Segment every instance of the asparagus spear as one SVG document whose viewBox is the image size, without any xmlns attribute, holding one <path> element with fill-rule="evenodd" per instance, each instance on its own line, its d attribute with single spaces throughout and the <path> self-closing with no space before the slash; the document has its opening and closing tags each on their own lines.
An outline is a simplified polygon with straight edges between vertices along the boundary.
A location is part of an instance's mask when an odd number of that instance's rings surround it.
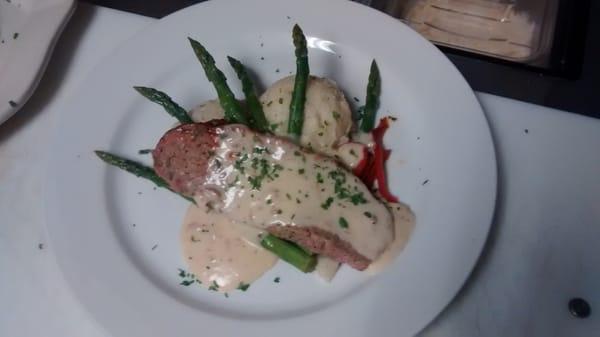
<svg viewBox="0 0 600 337">
<path fill-rule="evenodd" d="M 236 99 L 233 93 L 230 89 L 227 84 L 225 75 L 216 67 L 215 61 L 205 48 L 197 41 L 188 37 L 193 50 L 201 64 L 205 72 L 207 79 L 212 82 L 217 92 L 220 104 L 225 112 L 225 118 L 230 122 L 245 124 L 248 124 L 248 120 L 240 104 Z"/>
<path fill-rule="evenodd" d="M 381 90 L 381 82 L 379 70 L 375 60 L 373 60 L 370 67 L 370 71 L 366 93 L 366 101 L 364 109 L 362 121 L 360 127 L 361 131 L 365 132 L 369 132 L 375 127 L 376 114 L 379 104 L 379 98 Z"/>
<path fill-rule="evenodd" d="M 95 153 L 100 159 L 109 164 L 117 167 L 135 175 L 138 177 L 144 178 L 151 181 L 159 187 L 168 189 L 172 192 L 177 193 L 170 189 L 167 182 L 157 175 L 153 169 L 137 162 L 123 158 L 107 152 L 101 151 L 94 151 Z M 180 196 L 189 201 L 194 202 L 192 198 L 179 194 Z"/>
<path fill-rule="evenodd" d="M 300 138 L 302 131 L 304 119 L 304 108 L 306 96 L 307 85 L 309 77 L 309 72 L 308 55 L 306 39 L 300 27 L 296 24 L 293 28 L 293 42 L 295 47 L 296 65 L 296 73 L 294 87 L 290 104 L 290 112 L 288 126 L 288 133 L 298 140 Z"/>
<path fill-rule="evenodd" d="M 183 124 L 192 123 L 194 122 L 187 113 L 187 111 L 176 103 L 165 93 L 156 89 L 146 87 L 136 86 L 133 88 L 142 95 L 151 101 L 161 105 L 170 115 L 174 117 Z"/>
<path fill-rule="evenodd" d="M 228 60 L 238 77 L 242 83 L 242 89 L 244 93 L 247 107 L 250 113 L 250 123 L 253 128 L 261 132 L 265 132 L 268 131 L 268 124 L 261 104 L 255 92 L 254 86 L 243 65 L 240 61 L 228 55 Z"/>
<path fill-rule="evenodd" d="M 272 252 L 283 260 L 289 263 L 300 270 L 305 273 L 312 272 L 315 268 L 317 261 L 316 256 L 309 254 L 298 246 L 290 242 L 278 238 L 270 234 L 261 239 L 261 245 L 268 250 Z"/>
</svg>

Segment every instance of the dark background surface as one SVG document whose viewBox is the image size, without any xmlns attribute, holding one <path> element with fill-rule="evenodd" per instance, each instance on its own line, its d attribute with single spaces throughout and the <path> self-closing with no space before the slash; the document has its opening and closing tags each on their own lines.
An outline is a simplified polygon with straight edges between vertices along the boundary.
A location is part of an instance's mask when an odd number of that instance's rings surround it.
<svg viewBox="0 0 600 337">
<path fill-rule="evenodd" d="M 475 58 L 447 49 L 442 49 L 465 77 L 471 86 L 476 90 L 578 113 L 593 117 L 600 118 L 600 21 L 592 18 L 600 16 L 600 1 L 592 0 L 589 9 L 580 13 L 573 19 L 582 30 L 568 33 L 572 35 L 564 41 L 575 47 L 567 46 L 566 50 L 571 51 L 578 62 L 567 78 L 546 73 L 538 70 L 512 66 L 508 64 L 501 64 L 480 58 Z M 151 17 L 160 18 L 180 9 L 204 1 L 198 0 L 81 0 L 94 4 L 131 12 Z M 569 3 L 576 3 L 584 0 L 574 0 Z M 576 48 L 577 43 L 582 46 Z"/>
</svg>

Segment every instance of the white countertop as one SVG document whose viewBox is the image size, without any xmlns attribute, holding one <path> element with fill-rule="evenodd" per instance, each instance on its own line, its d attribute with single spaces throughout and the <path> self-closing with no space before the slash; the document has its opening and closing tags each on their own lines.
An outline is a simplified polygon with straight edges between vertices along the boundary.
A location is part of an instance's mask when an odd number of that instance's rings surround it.
<svg viewBox="0 0 600 337">
<path fill-rule="evenodd" d="M 593 119 L 486 94 L 477 94 L 490 122 L 495 141 L 499 165 L 499 195 L 494 224 L 483 255 L 468 282 L 452 303 L 421 335 L 429 336 L 592 336 L 600 331 L 600 147 L 600 120 Z M 62 104 L 82 82 L 89 70 L 116 46 L 154 20 L 140 16 L 81 4 L 57 46 L 46 73 L 33 97 L 16 116 L 0 127 L 0 298 L 4 304 L 0 310 L 0 336 L 40 336 L 55 337 L 88 336 L 109 337 L 76 300 L 62 278 L 47 238 L 44 222 L 44 176 L 49 140 Z M 593 314 L 585 320 L 572 317 L 567 308 L 568 299 L 581 296 L 591 304 Z"/>
</svg>

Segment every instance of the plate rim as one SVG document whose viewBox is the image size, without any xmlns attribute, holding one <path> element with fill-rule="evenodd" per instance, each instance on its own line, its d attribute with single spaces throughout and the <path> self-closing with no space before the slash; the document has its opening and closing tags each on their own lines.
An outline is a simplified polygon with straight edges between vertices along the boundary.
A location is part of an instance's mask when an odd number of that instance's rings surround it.
<svg viewBox="0 0 600 337">
<path fill-rule="evenodd" d="M 25 53 L 34 50 L 36 55 L 36 59 L 30 63 L 17 62 L 17 64 L 11 64 L 9 73 L 27 78 L 24 84 L 9 93 L 5 90 L 0 90 L 0 124 L 5 122 L 22 108 L 33 94 L 41 80 L 60 36 L 75 11 L 77 4 L 75 0 L 61 0 L 61 2 L 54 3 L 50 9 L 59 11 L 58 15 L 53 17 L 52 27 L 35 28 L 36 24 L 35 21 L 40 14 L 32 14 L 25 23 L 26 30 L 37 32 L 36 36 L 31 36 L 27 37 L 28 41 L 24 43 L 20 42 L 19 45 L 11 49 L 11 55 L 16 55 Z M 41 12 L 41 16 L 50 10 L 44 8 L 40 9 L 33 8 L 31 13 Z M 4 82 L 9 83 L 12 77 L 8 75 L 9 80 Z M 16 105 L 9 104 L 9 101 L 14 101 Z M 41 39 L 44 43 L 38 43 Z"/>
</svg>

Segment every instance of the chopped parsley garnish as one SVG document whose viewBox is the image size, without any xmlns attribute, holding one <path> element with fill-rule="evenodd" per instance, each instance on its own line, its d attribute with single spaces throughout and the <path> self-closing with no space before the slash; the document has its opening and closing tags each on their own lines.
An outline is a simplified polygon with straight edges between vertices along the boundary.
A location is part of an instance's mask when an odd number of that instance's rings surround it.
<svg viewBox="0 0 600 337">
<path fill-rule="evenodd" d="M 280 277 L 275 277 L 274 280 L 275 283 L 279 283 L 280 281 Z"/>
<path fill-rule="evenodd" d="M 180 285 L 187 286 L 189 286 L 195 283 L 201 284 L 201 281 L 197 279 L 195 275 L 186 271 L 182 269 L 178 269 L 179 271 L 178 276 L 182 279 L 180 283 Z"/>
<path fill-rule="evenodd" d="M 335 181 L 334 190 L 337 197 L 342 200 L 348 200 L 355 205 L 367 203 L 367 201 L 364 197 L 362 192 L 351 193 L 349 185 L 346 185 L 346 175 L 341 169 L 337 169 L 329 172 L 328 177 Z"/>
<path fill-rule="evenodd" d="M 271 131 L 273 131 L 277 130 L 277 129 L 279 125 L 280 124 L 275 123 L 273 124 L 271 124 L 270 127 Z"/>
<path fill-rule="evenodd" d="M 253 149 L 253 153 L 257 154 L 261 154 L 265 152 L 268 153 L 269 153 L 268 149 L 265 147 L 256 147 Z"/>
<path fill-rule="evenodd" d="M 305 173 L 305 169 L 302 168 L 298 170 L 299 175 L 300 174 L 304 174 Z"/>
<path fill-rule="evenodd" d="M 258 177 L 248 177 L 248 181 L 253 189 L 258 190 L 261 188 L 262 183 L 262 179 L 261 179 Z"/>
<path fill-rule="evenodd" d="M 343 217 L 340 217 L 338 221 L 338 222 L 340 226 L 340 227 L 345 229 L 348 228 L 348 224 L 347 220 Z"/>
<path fill-rule="evenodd" d="M 15 40 L 19 37 L 19 33 L 14 33 L 13 35 L 13 39 L 15 39 Z"/>
<path fill-rule="evenodd" d="M 290 194 L 288 193 L 286 193 L 286 198 L 287 196 L 288 200 L 291 200 L 292 198 Z"/>
<path fill-rule="evenodd" d="M 324 180 L 322 175 L 319 171 L 316 176 L 317 182 L 318 183 L 320 184 L 324 182 Z"/>
<path fill-rule="evenodd" d="M 242 282 L 240 282 L 237 288 L 238 289 L 242 291 L 246 291 L 250 286 L 250 284 L 246 284 Z"/>
<path fill-rule="evenodd" d="M 272 203 L 272 199 L 267 199 L 266 202 L 267 204 L 271 204 Z"/>
<path fill-rule="evenodd" d="M 208 288 L 208 290 L 213 291 L 218 291 L 219 287 L 219 286 L 217 282 L 213 280 L 211 285 Z"/>
<path fill-rule="evenodd" d="M 326 203 L 321 204 L 321 207 L 326 210 L 330 207 L 334 200 L 334 198 L 332 197 L 328 197 L 326 201 L 324 202 Z"/>
<path fill-rule="evenodd" d="M 257 176 L 249 176 L 248 181 L 251 185 L 253 189 L 258 190 L 260 189 L 264 180 L 268 179 L 272 181 L 280 175 L 276 172 L 283 170 L 283 166 L 277 164 L 271 165 L 271 163 L 265 159 L 252 158 L 252 162 L 251 167 L 259 172 Z"/>
<path fill-rule="evenodd" d="M 357 193 L 350 196 L 350 201 L 355 205 L 367 203 L 366 199 L 364 197 L 362 191 L 361 193 Z"/>
<path fill-rule="evenodd" d="M 338 112 L 334 111 L 332 111 L 332 116 L 333 114 L 334 119 L 338 120 L 340 118 L 340 114 Z"/>
<path fill-rule="evenodd" d="M 283 104 L 283 98 L 280 97 L 278 100 L 279 104 Z"/>
<path fill-rule="evenodd" d="M 244 166 L 242 166 L 243 162 L 247 160 L 249 155 L 245 154 L 240 159 L 236 160 L 234 164 L 234 168 L 238 170 L 243 174 L 245 170 Z"/>
<path fill-rule="evenodd" d="M 374 216 L 369 212 L 367 211 L 363 213 L 366 217 L 371 218 Z"/>
<path fill-rule="evenodd" d="M 355 149 L 350 149 L 349 153 L 353 156 L 356 157 L 357 157 L 357 155 L 355 151 L 353 150 Z"/>
</svg>

